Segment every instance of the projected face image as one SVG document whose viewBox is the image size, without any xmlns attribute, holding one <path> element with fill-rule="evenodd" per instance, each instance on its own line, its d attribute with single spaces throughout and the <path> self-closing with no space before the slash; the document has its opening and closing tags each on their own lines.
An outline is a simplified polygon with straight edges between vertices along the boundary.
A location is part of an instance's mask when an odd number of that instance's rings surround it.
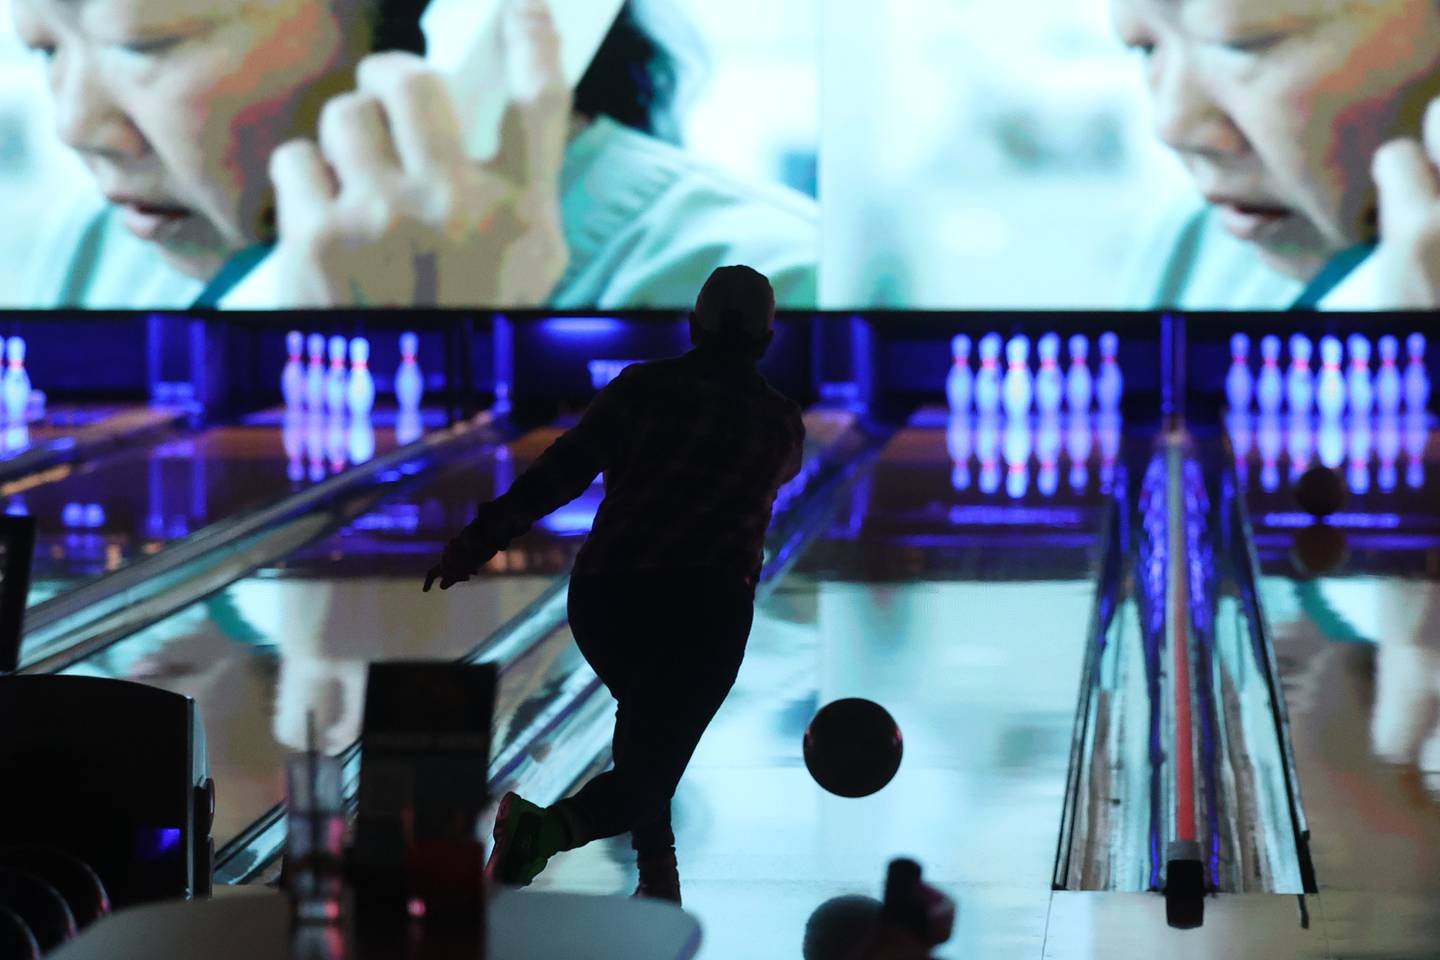
<svg viewBox="0 0 1440 960">
<path fill-rule="evenodd" d="M 189 276 L 208 278 L 233 251 L 269 237 L 268 215 L 274 201 L 266 164 L 273 148 L 313 126 L 327 98 L 354 84 L 350 71 L 363 53 L 364 29 L 353 0 L 14 0 L 13 21 L 22 43 L 44 55 L 47 81 L 54 100 L 57 136 L 78 154 L 104 194 L 123 211 L 126 227 L 156 245 L 170 265 Z"/>
<path fill-rule="evenodd" d="M 1440 5 L 1430 0 L 1111 0 L 1112 18 L 1121 40 L 1143 54 L 1157 137 L 1175 151 L 1230 233 L 1252 244 L 1272 268 L 1303 281 L 1312 277 L 1331 255 L 1358 242 L 1373 240 L 1376 194 L 1370 171 L 1374 151 L 1389 138 L 1417 134 L 1425 104 L 1440 91 Z"/>
</svg>

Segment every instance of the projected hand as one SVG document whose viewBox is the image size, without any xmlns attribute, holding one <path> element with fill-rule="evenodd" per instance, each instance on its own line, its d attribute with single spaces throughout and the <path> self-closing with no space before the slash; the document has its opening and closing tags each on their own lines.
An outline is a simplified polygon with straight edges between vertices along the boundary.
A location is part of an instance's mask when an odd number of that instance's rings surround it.
<svg viewBox="0 0 1440 960">
<path fill-rule="evenodd" d="M 1429 309 L 1440 306 L 1440 176 L 1440 98 L 1431 102 L 1424 117 L 1422 140 L 1404 139 L 1387 142 L 1376 154 L 1372 170 L 1379 193 L 1379 226 L 1381 241 L 1375 253 L 1377 303 L 1371 305 L 1376 309 Z"/>
<path fill-rule="evenodd" d="M 1430 794 L 1440 801 L 1440 593 L 1420 586 L 1413 603 L 1423 611 L 1417 622 L 1411 621 L 1400 629 L 1387 629 L 1378 642 L 1375 684 L 1375 703 L 1371 726 L 1371 742 L 1376 755 L 1391 763 L 1416 768 Z"/>
<path fill-rule="evenodd" d="M 478 571 L 480 564 L 476 560 L 474 555 L 461 537 L 450 541 L 443 550 L 441 561 L 428 571 L 423 591 L 427 593 L 438 578 L 442 591 L 459 582 L 468 581 L 472 575 Z"/>
<path fill-rule="evenodd" d="M 558 180 L 572 104 L 561 66 L 558 35 L 544 0 L 516 0 L 501 17 L 509 103 L 496 156 L 482 165 L 465 156 L 456 108 L 438 73 L 413 54 L 392 51 L 367 56 L 357 67 L 357 89 L 329 100 L 321 112 L 318 141 L 290 140 L 272 154 L 269 171 L 276 191 L 278 243 L 275 251 L 280 307 L 537 305 L 546 300 L 569 262 L 559 214 Z"/>
</svg>

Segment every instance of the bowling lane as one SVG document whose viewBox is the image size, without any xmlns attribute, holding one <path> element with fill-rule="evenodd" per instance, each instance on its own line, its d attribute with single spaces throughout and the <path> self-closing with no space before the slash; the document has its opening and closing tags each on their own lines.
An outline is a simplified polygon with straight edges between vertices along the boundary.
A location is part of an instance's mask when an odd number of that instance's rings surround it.
<svg viewBox="0 0 1440 960">
<path fill-rule="evenodd" d="M 1337 956 L 1432 956 L 1440 937 L 1440 915 L 1433 907 L 1440 888 L 1440 495 L 1440 442 L 1433 419 L 1420 414 L 1349 422 L 1322 441 L 1320 429 L 1304 419 L 1273 426 L 1281 435 L 1250 451 L 1246 500 L 1261 566 L 1260 597 L 1282 675 L 1297 770 L 1308 820 L 1323 917 Z M 1292 492 L 1293 482 L 1318 458 L 1343 473 L 1349 502 L 1323 527 L 1301 512 Z M 1243 451 L 1232 424 L 1231 441 L 1239 457 Z"/>
<path fill-rule="evenodd" d="M 29 603 L 33 607 L 61 593 L 117 570 L 217 522 L 249 513 L 414 439 L 424 428 L 420 422 L 402 423 L 383 410 L 370 420 L 352 424 L 342 417 L 291 416 L 272 410 L 238 424 L 213 427 L 197 433 L 174 434 L 50 471 L 36 478 L 0 487 L 0 508 L 9 513 L 28 513 L 36 518 L 37 540 Z M 429 413 L 423 424 L 432 428 L 443 424 Z"/>
<path fill-rule="evenodd" d="M 878 898 L 889 858 L 911 854 L 961 905 L 955 936 L 936 954 L 945 957 L 1041 957 L 1082 665 L 1098 572 L 1107 499 L 1101 487 L 1115 480 L 1119 424 L 1074 423 L 1070 447 L 1045 434 L 965 422 L 963 431 L 926 414 L 895 434 L 876 462 L 860 475 L 827 531 L 759 609 L 737 685 L 704 737 L 674 801 L 683 900 L 704 926 L 701 960 L 799 958 L 809 915 L 832 897 L 857 894 Z M 820 705 L 849 695 L 873 699 L 891 711 L 904 735 L 904 760 L 892 784 L 869 798 L 845 799 L 821 791 L 802 763 L 802 732 Z M 628 838 L 620 837 L 558 857 L 536 883 L 542 888 L 629 894 L 636 879 Z"/>
</svg>

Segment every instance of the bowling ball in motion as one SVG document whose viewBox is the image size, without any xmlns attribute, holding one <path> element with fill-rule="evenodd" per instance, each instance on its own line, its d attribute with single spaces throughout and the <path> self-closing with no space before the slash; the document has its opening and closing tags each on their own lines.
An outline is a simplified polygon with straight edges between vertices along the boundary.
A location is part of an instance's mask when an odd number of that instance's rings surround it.
<svg viewBox="0 0 1440 960">
<path fill-rule="evenodd" d="M 1292 538 L 1291 561 L 1301 575 L 1308 577 L 1324 576 L 1333 573 L 1343 565 L 1348 557 L 1348 545 L 1344 532 L 1323 523 L 1297 529 Z"/>
<path fill-rule="evenodd" d="M 1323 518 L 1337 512 L 1344 506 L 1347 496 L 1345 484 L 1339 472 L 1322 465 L 1317 465 L 1307 470 L 1296 483 L 1293 490 L 1297 503 L 1303 511 L 1317 518 Z"/>
<path fill-rule="evenodd" d="M 41 955 L 40 948 L 25 922 L 14 911 L 0 905 L 0 960 L 40 960 Z"/>
<path fill-rule="evenodd" d="M 60 893 L 51 885 L 32 873 L 12 867 L 0 867 L 0 905 L 12 911 L 26 923 L 43 953 L 47 952 L 75 936 L 77 929 L 70 909 Z"/>
<path fill-rule="evenodd" d="M 109 898 L 98 875 L 91 867 L 79 859 L 56 848 L 40 845 L 26 845 L 0 849 L 0 867 L 11 867 L 30 872 L 55 887 L 69 906 L 77 927 L 82 929 L 110 912 Z"/>
<path fill-rule="evenodd" d="M 827 791 L 843 797 L 861 797 L 873 794 L 888 784 L 898 770 L 902 759 L 903 743 L 901 733 L 892 716 L 880 705 L 862 698 L 847 698 L 831 702 L 819 710 L 806 729 L 803 740 L 803 752 L 806 766 L 814 780 Z"/>
</svg>

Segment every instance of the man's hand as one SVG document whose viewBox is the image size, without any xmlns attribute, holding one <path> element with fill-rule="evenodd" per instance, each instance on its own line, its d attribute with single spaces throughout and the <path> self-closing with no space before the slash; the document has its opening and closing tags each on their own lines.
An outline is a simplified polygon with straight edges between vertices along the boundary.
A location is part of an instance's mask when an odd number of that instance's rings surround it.
<svg viewBox="0 0 1440 960">
<path fill-rule="evenodd" d="M 428 592 L 437 578 L 443 591 L 458 582 L 468 581 L 474 573 L 478 572 L 480 564 L 465 544 L 462 536 L 449 541 L 444 549 L 440 563 L 429 569 L 422 592 Z"/>
<path fill-rule="evenodd" d="M 1378 302 L 1370 305 L 1375 309 L 1433 309 L 1440 305 L 1440 175 L 1440 98 L 1431 102 L 1424 117 L 1422 140 L 1400 139 L 1385 143 L 1376 153 L 1372 171 L 1379 193 L 1379 246 L 1374 254 Z"/>
<path fill-rule="evenodd" d="M 568 251 L 560 219 L 558 182 L 572 105 L 560 62 L 558 34 L 543 0 L 513 0 L 502 14 L 510 102 L 497 155 L 483 165 L 466 156 L 455 104 L 440 75 L 419 56 L 393 51 L 368 55 L 357 67 L 357 90 L 332 98 L 321 111 L 318 142 L 300 138 L 280 145 L 269 160 L 276 195 L 279 240 L 274 254 L 281 307 L 533 305 L 545 302 L 568 264 Z"/>
</svg>

